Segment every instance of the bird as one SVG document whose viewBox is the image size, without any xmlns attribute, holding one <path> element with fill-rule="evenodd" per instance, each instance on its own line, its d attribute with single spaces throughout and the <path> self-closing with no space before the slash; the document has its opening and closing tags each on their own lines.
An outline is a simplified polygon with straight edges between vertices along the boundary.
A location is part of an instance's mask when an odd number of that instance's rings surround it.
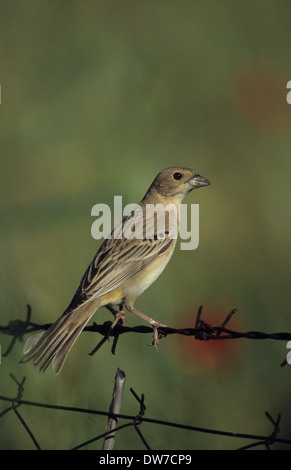
<svg viewBox="0 0 291 470">
<path fill-rule="evenodd" d="M 163 170 L 156 176 L 142 200 L 130 214 L 124 217 L 119 224 L 103 242 L 83 276 L 76 292 L 67 308 L 55 322 L 45 331 L 32 335 L 27 339 L 23 351 L 22 363 L 32 360 L 34 367 L 44 372 L 52 362 L 53 374 L 58 375 L 72 347 L 90 319 L 100 307 L 106 307 L 114 314 L 115 318 L 111 326 L 111 330 L 121 318 L 123 324 L 126 320 L 124 307 L 129 312 L 136 314 L 151 325 L 153 329 L 153 344 L 157 347 L 158 337 L 158 328 L 165 325 L 157 321 L 135 308 L 135 301 L 160 275 L 168 263 L 173 253 L 177 240 L 176 232 L 179 226 L 179 207 L 185 197 L 191 190 L 211 184 L 208 180 L 190 168 L 178 167 L 171 167 Z M 158 226 L 158 215 L 164 208 L 168 209 L 163 228 Z M 145 217 L 148 207 L 158 208 L 155 217 Z M 132 236 L 139 227 L 140 237 Z M 176 217 L 176 227 L 173 222 Z"/>
</svg>

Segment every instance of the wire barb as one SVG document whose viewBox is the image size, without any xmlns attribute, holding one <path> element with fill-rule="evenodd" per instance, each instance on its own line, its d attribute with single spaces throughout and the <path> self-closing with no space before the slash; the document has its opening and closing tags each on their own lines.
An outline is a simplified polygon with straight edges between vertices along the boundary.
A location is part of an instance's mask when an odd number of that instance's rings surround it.
<svg viewBox="0 0 291 470">
<path fill-rule="evenodd" d="M 12 373 L 10 373 L 10 377 L 11 377 L 18 387 L 18 391 L 16 396 L 15 398 L 11 400 L 11 406 L 5 410 L 0 414 L 0 418 L 6 413 L 9 411 L 13 410 L 19 420 L 23 426 L 38 450 L 42 450 L 41 449 L 35 437 L 27 424 L 17 409 L 21 404 L 24 391 L 24 383 L 26 379 L 25 375 L 21 381 L 21 382 L 18 381 Z"/>
<path fill-rule="evenodd" d="M 286 341 L 291 341 L 291 333 L 284 332 L 274 333 L 269 333 L 254 331 L 241 332 L 232 330 L 227 327 L 232 317 L 237 311 L 237 309 L 232 309 L 220 326 L 213 326 L 202 319 L 203 306 L 200 306 L 197 313 L 194 328 L 182 328 L 178 329 L 164 326 L 159 326 L 159 339 L 167 336 L 171 334 L 178 334 L 188 336 L 192 336 L 197 340 L 205 341 L 212 340 L 221 340 L 238 339 L 242 338 L 255 340 L 262 339 L 268 339 Z M 84 331 L 91 332 L 96 332 L 102 335 L 103 337 L 89 355 L 93 356 L 108 339 L 113 336 L 113 343 L 111 349 L 112 354 L 115 354 L 118 340 L 121 335 L 127 333 L 152 333 L 152 327 L 142 325 L 133 327 L 129 327 L 125 325 L 122 315 L 112 329 L 112 321 L 107 321 L 99 325 L 95 322 L 90 326 L 85 326 Z M 40 330 L 47 330 L 52 324 L 44 324 L 42 325 L 31 322 L 31 306 L 27 304 L 27 316 L 25 321 L 19 319 L 10 321 L 7 326 L 0 326 L 0 333 L 13 336 L 13 338 L 3 357 L 7 356 L 11 351 L 15 343 L 17 338 L 21 341 L 24 334 L 30 333 Z M 286 365 L 288 361 L 284 360 L 281 366 Z"/>
<path fill-rule="evenodd" d="M 166 426 L 170 428 L 181 429 L 189 431 L 230 437 L 238 439 L 246 439 L 254 441 L 240 449 L 248 449 L 260 446 L 265 446 L 268 450 L 274 443 L 285 444 L 291 446 L 291 440 L 278 437 L 281 417 L 280 413 L 275 421 L 267 411 L 266 415 L 274 427 L 272 433 L 264 436 L 242 433 L 236 433 L 228 431 L 203 428 L 195 426 L 162 420 L 148 418 L 144 416 L 146 408 L 144 401 L 145 401 L 143 393 L 140 398 L 131 387 L 130 391 L 140 404 L 139 412 L 135 416 L 120 414 L 114 414 L 110 412 L 101 411 L 93 409 L 89 409 L 65 406 L 40 403 L 23 400 L 24 385 L 25 377 L 19 382 L 11 375 L 18 387 L 18 392 L 16 398 L 11 398 L 0 396 L 0 400 L 10 402 L 11 406 L 0 414 L 0 418 L 8 411 L 14 410 L 14 411 L 21 422 L 37 448 L 40 449 L 39 444 L 19 413 L 16 409 L 21 405 L 44 408 L 52 410 L 60 410 L 72 412 L 111 417 L 115 419 L 125 419 L 129 421 L 113 429 L 115 433 L 129 427 L 133 427 L 139 436 L 144 446 L 149 450 L 151 450 L 150 446 L 141 432 L 140 428 L 142 423 L 146 422 L 155 425 Z M 111 434 L 112 430 L 106 432 L 76 446 L 72 450 L 80 449 Z"/>
<path fill-rule="evenodd" d="M 135 391 L 131 388 L 130 387 L 130 391 L 140 404 L 140 408 L 139 412 L 135 418 L 133 422 L 134 428 L 147 450 L 152 450 L 142 433 L 140 429 L 140 425 L 142 424 L 142 419 L 144 416 L 146 409 L 145 402 L 144 404 L 145 398 L 145 397 L 143 393 L 142 392 L 140 399 L 138 396 Z"/>
</svg>

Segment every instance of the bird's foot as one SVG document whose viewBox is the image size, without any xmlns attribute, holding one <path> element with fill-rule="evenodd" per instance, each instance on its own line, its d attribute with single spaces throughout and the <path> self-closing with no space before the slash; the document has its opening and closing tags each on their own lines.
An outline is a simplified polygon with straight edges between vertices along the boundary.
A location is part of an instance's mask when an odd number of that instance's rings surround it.
<svg viewBox="0 0 291 470">
<path fill-rule="evenodd" d="M 112 331 L 118 323 L 120 320 L 121 322 L 121 326 L 125 326 L 127 320 L 126 315 L 124 310 L 121 310 L 114 313 L 114 319 L 111 325 L 107 334 L 107 337 L 108 339 Z"/>
<path fill-rule="evenodd" d="M 161 327 L 166 327 L 166 325 L 158 322 L 156 321 L 152 321 L 148 322 L 152 325 L 153 331 L 153 342 L 150 344 L 148 345 L 155 347 L 156 351 L 159 351 L 157 346 L 162 336 L 159 332 L 158 329 Z"/>
<path fill-rule="evenodd" d="M 166 327 L 167 326 L 154 320 L 150 317 L 141 312 L 135 308 L 125 304 L 126 309 L 131 312 L 134 313 L 146 321 L 152 326 L 153 330 L 153 341 L 151 345 L 153 345 L 158 352 L 157 344 L 158 344 L 161 337 L 162 337 L 159 333 L 158 328 L 162 327 Z"/>
</svg>

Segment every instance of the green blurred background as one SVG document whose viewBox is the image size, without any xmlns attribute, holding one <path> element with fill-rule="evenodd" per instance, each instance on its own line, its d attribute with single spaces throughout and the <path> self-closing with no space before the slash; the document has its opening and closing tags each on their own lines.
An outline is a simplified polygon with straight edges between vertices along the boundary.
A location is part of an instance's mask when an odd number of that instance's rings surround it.
<svg viewBox="0 0 291 470">
<path fill-rule="evenodd" d="M 229 328 L 270 332 L 290 331 L 290 244 L 291 108 L 286 101 L 286 84 L 291 78 L 290 0 L 104 1 L 0 1 L 0 74 L 1 94 L 0 117 L 1 198 L 0 325 L 5 325 L 12 319 L 25 318 L 27 302 L 32 305 L 32 320 L 41 323 L 53 322 L 67 306 L 87 266 L 101 243 L 91 238 L 91 207 L 98 202 L 113 205 L 113 195 L 122 195 L 124 204 L 139 201 L 157 173 L 166 166 L 191 166 L 213 183 L 210 187 L 191 193 L 185 202 L 200 204 L 200 245 L 194 252 L 177 250 L 163 274 L 137 302 L 136 307 L 172 327 L 193 327 L 198 306 L 204 304 L 204 318 L 218 325 L 234 306 L 239 310 Z M 147 346 L 151 336 L 127 334 L 120 338 L 115 357 L 110 353 L 111 341 L 92 358 L 87 355 L 101 337 L 84 332 L 72 351 L 61 374 L 55 378 L 50 370 L 43 376 L 29 364 L 19 365 L 23 345 L 18 340 L 9 356 L 0 365 L 0 395 L 15 396 L 16 387 L 9 375 L 10 371 L 20 380 L 25 373 L 25 400 L 108 410 L 117 366 L 125 371 L 127 378 L 121 412 L 135 415 L 139 406 L 128 390 L 144 393 L 148 417 L 233 432 L 267 434 L 273 430 L 263 413 L 267 410 L 274 416 L 282 412 L 281 437 L 291 437 L 290 366 L 279 368 L 287 353 L 286 342 L 241 340 L 202 343 L 173 335 L 160 342 L 159 353 Z M 44 449 L 68 449 L 105 431 L 106 418 L 57 412 L 22 406 L 19 410 Z M 144 424 L 141 428 L 152 449 L 233 449 L 250 442 Z M 5 449 L 30 449 L 35 447 L 14 414 L 7 413 L 0 422 L 0 448 Z M 143 449 L 142 443 L 132 428 L 118 433 L 115 449 Z M 93 319 L 101 324 L 112 316 L 103 308 Z M 11 338 L 1 335 L 2 354 L 8 346 Z M 128 315 L 128 325 L 143 324 L 138 318 Z M 89 448 L 101 449 L 100 441 Z M 2 401 L 0 411 L 9 405 Z"/>
</svg>

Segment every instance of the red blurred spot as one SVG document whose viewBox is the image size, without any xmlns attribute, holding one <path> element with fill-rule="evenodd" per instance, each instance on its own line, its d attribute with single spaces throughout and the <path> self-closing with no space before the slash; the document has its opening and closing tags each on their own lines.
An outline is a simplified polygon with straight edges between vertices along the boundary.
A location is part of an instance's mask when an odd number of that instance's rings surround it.
<svg viewBox="0 0 291 470">
<path fill-rule="evenodd" d="M 221 371 L 235 366 L 238 362 L 243 347 L 242 343 L 244 339 L 231 339 L 199 340 L 192 336 L 176 335 L 177 347 L 181 363 L 186 368 L 195 371 Z M 216 307 L 205 308 L 201 318 L 210 325 L 220 327 L 229 312 L 226 308 Z M 195 327 L 196 313 L 192 310 L 187 310 L 181 318 L 183 318 L 183 325 L 180 320 L 178 328 L 182 328 Z M 235 313 L 225 328 L 236 331 L 242 331 L 241 321 L 238 317 L 239 313 Z"/>
<path fill-rule="evenodd" d="M 240 68 L 232 78 L 232 104 L 235 114 L 243 118 L 256 128 L 263 129 L 276 129 L 285 121 L 290 119 L 290 110 L 286 102 L 287 91 L 286 86 L 289 77 L 286 77 L 286 73 L 275 64 L 260 63 L 262 64 L 246 64 L 244 68 Z"/>
</svg>

